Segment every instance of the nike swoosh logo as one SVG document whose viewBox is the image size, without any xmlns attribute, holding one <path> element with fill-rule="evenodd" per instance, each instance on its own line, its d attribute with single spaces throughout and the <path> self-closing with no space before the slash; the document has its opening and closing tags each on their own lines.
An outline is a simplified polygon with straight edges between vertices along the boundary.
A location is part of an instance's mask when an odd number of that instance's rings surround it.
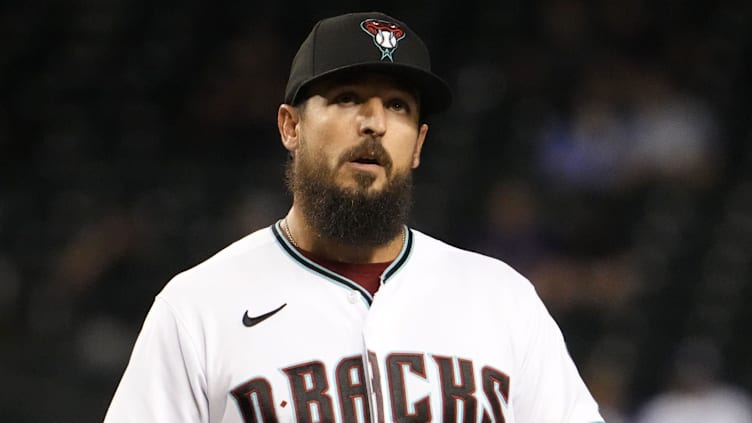
<svg viewBox="0 0 752 423">
<path fill-rule="evenodd" d="M 287 304 L 285 303 L 276 309 L 255 317 L 249 316 L 247 309 L 243 317 L 243 324 L 247 327 L 251 327 L 256 325 L 262 322 L 270 317 L 284 308 Z"/>
</svg>

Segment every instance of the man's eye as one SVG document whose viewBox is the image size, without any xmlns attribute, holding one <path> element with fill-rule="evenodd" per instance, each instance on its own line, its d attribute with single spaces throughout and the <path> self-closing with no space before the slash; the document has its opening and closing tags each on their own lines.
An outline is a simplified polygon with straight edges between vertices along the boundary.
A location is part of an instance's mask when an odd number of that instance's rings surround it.
<svg viewBox="0 0 752 423">
<path fill-rule="evenodd" d="M 351 93 L 347 92 L 349 93 L 342 93 L 336 96 L 335 98 L 335 102 L 341 104 L 350 104 L 355 103 L 357 98 L 356 98 L 355 94 Z"/>
<path fill-rule="evenodd" d="M 394 99 L 389 102 L 388 107 L 393 110 L 398 111 L 406 111 L 409 109 L 407 104 L 404 100 Z"/>
</svg>

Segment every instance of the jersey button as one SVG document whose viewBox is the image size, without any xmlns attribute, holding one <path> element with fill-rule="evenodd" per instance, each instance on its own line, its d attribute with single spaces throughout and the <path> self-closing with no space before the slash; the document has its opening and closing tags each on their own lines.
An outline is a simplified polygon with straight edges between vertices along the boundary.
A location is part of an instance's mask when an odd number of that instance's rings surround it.
<svg viewBox="0 0 752 423">
<path fill-rule="evenodd" d="M 352 304 L 353 304 L 357 302 L 358 292 L 354 291 L 351 291 L 348 295 L 348 301 Z"/>
</svg>

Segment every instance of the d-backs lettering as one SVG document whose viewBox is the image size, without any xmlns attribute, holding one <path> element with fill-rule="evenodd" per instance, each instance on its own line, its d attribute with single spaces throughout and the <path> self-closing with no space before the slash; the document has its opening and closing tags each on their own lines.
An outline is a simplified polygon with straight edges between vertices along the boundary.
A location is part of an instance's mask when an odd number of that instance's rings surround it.
<svg viewBox="0 0 752 423">
<path fill-rule="evenodd" d="M 370 374 L 365 372 L 362 357 L 358 355 L 344 358 L 338 364 L 334 373 L 335 394 L 331 393 L 325 365 L 322 361 L 313 361 L 281 369 L 288 379 L 289 390 L 282 394 L 285 398 L 278 403 L 282 407 L 291 406 L 297 422 L 304 423 L 340 421 L 370 423 L 372 411 L 376 422 L 430 422 L 434 418 L 431 414 L 431 401 L 441 401 L 441 421 L 457 421 L 458 416 L 463 416 L 462 421 L 476 421 L 501 423 L 505 423 L 504 410 L 509 400 L 510 378 L 503 372 L 488 366 L 482 367 L 479 374 L 482 386 L 476 388 L 474 364 L 471 360 L 458 358 L 456 367 L 452 358 L 438 355 L 407 353 L 392 353 L 387 356 L 382 370 L 375 352 L 368 351 L 368 359 Z M 271 384 L 264 376 L 250 380 L 231 390 L 245 423 L 262 423 L 277 422 L 276 404 Z M 440 394 L 427 395 L 418 400 L 409 402 L 406 385 L 407 372 L 440 387 Z M 439 380 L 429 380 L 426 365 L 434 366 Z M 385 391 L 381 388 L 382 371 L 386 372 L 386 378 L 389 388 Z M 384 411 L 385 399 L 391 406 L 391 417 L 387 418 Z M 373 404 L 369 407 L 369 386 L 373 396 Z M 478 400 L 479 390 L 485 398 L 485 403 Z M 336 407 L 331 395 L 337 395 Z M 382 397 L 384 392 L 388 392 L 389 398 Z"/>
</svg>

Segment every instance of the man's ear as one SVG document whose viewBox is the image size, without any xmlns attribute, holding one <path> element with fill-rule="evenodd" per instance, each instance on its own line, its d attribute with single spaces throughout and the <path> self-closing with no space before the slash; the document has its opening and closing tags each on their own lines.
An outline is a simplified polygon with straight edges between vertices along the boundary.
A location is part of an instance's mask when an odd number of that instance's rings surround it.
<svg viewBox="0 0 752 423">
<path fill-rule="evenodd" d="M 278 110 L 278 128 L 283 146 L 293 155 L 299 146 L 300 130 L 299 126 L 301 114 L 298 108 L 288 104 L 281 104 Z"/>
<path fill-rule="evenodd" d="M 416 145 L 413 153 L 412 168 L 414 169 L 418 167 L 420 163 L 421 152 L 428 130 L 428 125 L 424 123 L 420 126 L 419 130 Z"/>
</svg>

